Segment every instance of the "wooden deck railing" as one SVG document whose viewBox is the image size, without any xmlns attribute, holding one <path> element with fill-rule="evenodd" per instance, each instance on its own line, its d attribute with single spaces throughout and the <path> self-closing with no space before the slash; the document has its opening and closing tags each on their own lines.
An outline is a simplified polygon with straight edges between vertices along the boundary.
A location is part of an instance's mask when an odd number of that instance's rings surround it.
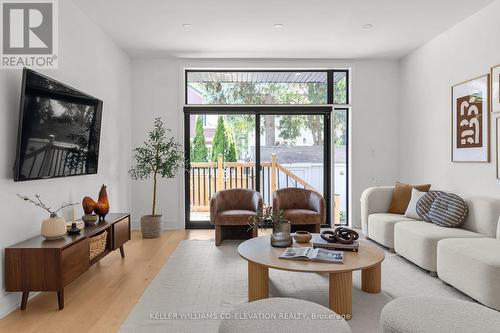
<svg viewBox="0 0 500 333">
<path fill-rule="evenodd" d="M 209 210 L 209 202 L 211 197 L 215 192 L 226 189 L 241 188 L 252 189 L 256 189 L 256 166 L 255 162 L 224 162 L 221 154 L 216 162 L 195 162 L 191 163 L 190 182 L 191 210 L 197 212 Z M 288 187 L 297 187 L 306 188 L 318 192 L 318 190 L 284 166 L 278 163 L 277 156 L 273 154 L 270 161 L 261 162 L 260 174 L 261 190 L 264 203 L 270 206 L 272 199 L 272 193 L 278 189 Z"/>
<path fill-rule="evenodd" d="M 75 149 L 57 145 L 54 136 L 50 136 L 46 144 L 26 154 L 24 158 L 23 174 L 28 178 L 35 177 L 35 178 L 52 177 L 72 175 L 83 173 L 85 169 L 85 159 Z"/>
</svg>

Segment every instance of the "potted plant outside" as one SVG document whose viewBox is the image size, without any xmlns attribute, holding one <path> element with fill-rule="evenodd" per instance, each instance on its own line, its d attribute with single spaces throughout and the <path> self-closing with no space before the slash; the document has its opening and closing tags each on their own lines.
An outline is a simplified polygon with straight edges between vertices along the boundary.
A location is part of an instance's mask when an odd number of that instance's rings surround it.
<svg viewBox="0 0 500 333">
<path fill-rule="evenodd" d="M 270 239 L 271 241 L 271 245 L 275 247 L 287 247 L 293 245 L 293 240 L 291 234 L 291 226 L 288 220 L 285 219 L 283 212 L 283 210 L 276 212 L 271 207 L 267 207 L 261 211 L 258 211 L 256 215 L 250 218 L 249 223 L 250 229 L 257 228 L 272 228 L 273 231 Z"/>
<path fill-rule="evenodd" d="M 156 207 L 158 178 L 172 178 L 176 176 L 180 168 L 184 166 L 184 160 L 182 146 L 172 137 L 168 135 L 171 131 L 164 126 L 161 118 L 157 117 L 154 121 L 153 129 L 149 132 L 148 139 L 142 147 L 138 147 L 134 149 L 134 158 L 136 165 L 128 172 L 134 180 L 153 178 L 152 201 L 152 206 L 151 215 L 146 215 L 141 217 L 141 231 L 144 238 L 159 238 L 161 229 L 161 214 L 157 214 Z"/>
</svg>

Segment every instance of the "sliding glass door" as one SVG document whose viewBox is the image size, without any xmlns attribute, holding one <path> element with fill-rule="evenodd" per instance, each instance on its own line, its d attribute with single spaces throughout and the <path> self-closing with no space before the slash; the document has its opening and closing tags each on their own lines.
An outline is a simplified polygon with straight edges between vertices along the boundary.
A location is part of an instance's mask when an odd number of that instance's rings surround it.
<svg viewBox="0 0 500 333">
<path fill-rule="evenodd" d="M 187 181 L 189 185 L 189 199 L 186 203 L 189 207 L 189 224 L 196 225 L 204 225 L 209 219 L 209 204 L 211 196 L 219 190 L 241 188 L 257 190 L 256 180 L 257 176 L 255 158 L 255 116 L 247 114 L 224 114 L 195 112 L 188 115 L 189 129 L 189 143 L 190 147 L 189 156 L 190 167 Z"/>
<path fill-rule="evenodd" d="M 325 134 L 324 122 L 325 114 L 312 114 L 308 115 L 298 114 L 274 115 L 270 114 L 261 116 L 260 127 L 260 146 L 261 186 L 260 190 L 265 204 L 271 205 L 273 192 L 280 188 L 295 187 L 309 189 L 325 195 L 325 146 L 324 142 Z"/>
<path fill-rule="evenodd" d="M 273 192 L 280 188 L 293 187 L 310 189 L 323 195 L 329 208 L 330 196 L 330 128 L 329 124 L 331 107 L 281 107 L 277 108 L 257 107 L 248 108 L 234 107 L 208 107 L 185 107 L 186 136 L 185 140 L 187 156 L 189 160 L 189 168 L 186 172 L 185 181 L 186 226 L 192 228 L 201 228 L 208 227 L 210 203 L 210 198 L 215 192 L 226 189 L 243 188 L 259 191 L 262 195 L 265 207 L 271 206 Z"/>
</svg>

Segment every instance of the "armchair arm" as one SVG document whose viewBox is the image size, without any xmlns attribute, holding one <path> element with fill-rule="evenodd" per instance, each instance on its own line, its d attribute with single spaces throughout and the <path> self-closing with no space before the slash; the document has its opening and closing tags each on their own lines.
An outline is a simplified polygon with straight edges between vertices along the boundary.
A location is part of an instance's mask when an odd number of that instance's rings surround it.
<svg viewBox="0 0 500 333">
<path fill-rule="evenodd" d="M 369 227 L 368 224 L 368 216 L 373 213 L 384 213 L 388 211 L 392 198 L 394 186 L 382 186 L 380 187 L 374 187 L 368 188 L 362 193 L 360 201 L 361 201 L 361 215 L 362 233 L 367 236 Z"/>
<path fill-rule="evenodd" d="M 216 193 L 211 197 L 210 202 L 210 223 L 213 225 L 215 225 L 215 218 L 218 212 L 219 212 L 219 208 L 217 204 L 219 193 Z"/>
<path fill-rule="evenodd" d="M 280 207 L 280 200 L 278 191 L 275 191 L 273 194 L 272 207 L 274 212 L 279 212 L 281 208 Z"/>
<path fill-rule="evenodd" d="M 326 216 L 325 201 L 324 199 L 319 193 L 312 191 L 309 200 L 309 204 L 310 208 L 320 214 L 321 225 L 322 224 L 324 224 L 326 220 Z"/>
<path fill-rule="evenodd" d="M 255 212 L 263 211 L 262 210 L 263 203 L 262 201 L 262 197 L 260 193 L 258 192 L 254 192 L 252 198 L 252 207 Z"/>
</svg>

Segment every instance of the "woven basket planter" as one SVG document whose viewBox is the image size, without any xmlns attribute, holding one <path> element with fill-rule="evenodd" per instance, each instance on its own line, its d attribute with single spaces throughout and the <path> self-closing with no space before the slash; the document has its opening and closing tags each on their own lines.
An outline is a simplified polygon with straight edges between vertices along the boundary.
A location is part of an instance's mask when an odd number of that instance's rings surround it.
<svg viewBox="0 0 500 333">
<path fill-rule="evenodd" d="M 141 230 L 143 238 L 158 238 L 160 237 L 161 225 L 161 221 L 162 215 L 146 215 L 142 217 L 141 218 Z"/>
</svg>

